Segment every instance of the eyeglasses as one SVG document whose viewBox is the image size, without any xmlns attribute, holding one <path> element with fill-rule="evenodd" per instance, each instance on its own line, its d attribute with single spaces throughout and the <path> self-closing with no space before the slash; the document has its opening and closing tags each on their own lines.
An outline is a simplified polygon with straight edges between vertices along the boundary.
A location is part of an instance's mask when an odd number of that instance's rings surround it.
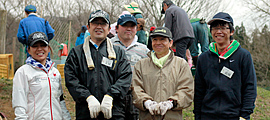
<svg viewBox="0 0 270 120">
<path fill-rule="evenodd" d="M 212 31 L 216 31 L 221 30 L 219 31 L 224 31 L 231 28 L 227 27 L 214 27 L 213 26 Z"/>
<path fill-rule="evenodd" d="M 94 22 L 90 22 L 95 26 L 102 25 L 100 26 L 104 27 L 109 23 L 104 22 L 92 21 Z"/>
</svg>

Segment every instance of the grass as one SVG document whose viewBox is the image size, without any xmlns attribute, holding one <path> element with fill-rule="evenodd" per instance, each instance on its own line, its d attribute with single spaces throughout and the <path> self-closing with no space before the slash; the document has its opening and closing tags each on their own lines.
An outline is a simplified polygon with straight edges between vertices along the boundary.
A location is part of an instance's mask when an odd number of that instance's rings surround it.
<svg viewBox="0 0 270 120">
<path fill-rule="evenodd" d="M 260 87 L 258 87 L 257 92 L 258 95 L 256 101 L 256 106 L 254 110 L 254 112 L 251 116 L 251 120 L 270 120 L 270 91 L 262 88 Z M 0 112 L 3 112 L 8 118 L 9 119 L 13 119 L 15 118 L 14 111 L 12 108 L 12 80 L 4 79 L 0 79 Z M 67 108 L 71 114 L 72 120 L 75 120 L 75 103 L 73 100 L 64 84 L 65 84 L 63 79 L 62 84 L 63 90 L 66 97 L 65 99 Z M 192 111 L 193 109 L 193 104 L 188 108 L 183 110 L 183 116 L 184 120 L 194 120 L 194 115 Z"/>
</svg>

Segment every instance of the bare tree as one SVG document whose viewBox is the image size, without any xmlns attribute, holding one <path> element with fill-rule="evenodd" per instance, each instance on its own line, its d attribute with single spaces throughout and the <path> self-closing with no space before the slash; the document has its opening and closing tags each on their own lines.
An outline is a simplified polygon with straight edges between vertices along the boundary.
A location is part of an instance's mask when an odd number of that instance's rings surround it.
<svg viewBox="0 0 270 120">
<path fill-rule="evenodd" d="M 258 26 L 263 27 L 265 23 L 265 22 L 269 22 L 270 20 L 270 0 L 246 0 L 245 2 L 248 7 L 249 7 L 251 11 L 255 12 L 257 14 L 252 14 L 252 15 L 254 19 L 257 23 L 260 23 L 260 25 Z"/>
</svg>

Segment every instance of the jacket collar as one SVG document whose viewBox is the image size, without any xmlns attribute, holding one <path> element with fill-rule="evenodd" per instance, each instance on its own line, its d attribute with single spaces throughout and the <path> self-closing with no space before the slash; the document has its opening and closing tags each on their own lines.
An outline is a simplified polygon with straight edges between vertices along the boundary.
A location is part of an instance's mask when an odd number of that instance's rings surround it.
<svg viewBox="0 0 270 120">
<path fill-rule="evenodd" d="M 238 48 L 240 45 L 240 43 L 238 41 L 234 40 L 232 40 L 230 44 L 225 48 L 224 52 L 223 52 L 220 54 L 219 54 L 217 49 L 216 42 L 214 42 L 210 43 L 209 48 L 209 50 L 217 55 L 218 55 L 218 57 L 225 60 L 226 59 L 232 55 Z"/>
<path fill-rule="evenodd" d="M 170 51 L 171 51 L 169 56 L 164 64 L 162 68 L 166 67 L 167 65 L 168 64 L 173 60 L 174 56 L 174 51 L 170 49 Z M 151 55 L 151 51 L 152 53 L 154 50 L 150 51 L 147 53 L 147 55 L 150 59 L 152 62 L 153 62 Z M 155 63 L 153 63 L 153 64 L 154 64 Z"/>
<path fill-rule="evenodd" d="M 26 62 L 25 60 L 26 64 L 31 65 L 33 67 L 34 67 L 44 70 L 46 72 L 48 72 L 53 64 L 53 63 L 49 57 L 48 56 L 44 67 L 44 65 L 43 65 L 39 62 L 38 62 L 30 56 L 26 59 Z"/>
</svg>

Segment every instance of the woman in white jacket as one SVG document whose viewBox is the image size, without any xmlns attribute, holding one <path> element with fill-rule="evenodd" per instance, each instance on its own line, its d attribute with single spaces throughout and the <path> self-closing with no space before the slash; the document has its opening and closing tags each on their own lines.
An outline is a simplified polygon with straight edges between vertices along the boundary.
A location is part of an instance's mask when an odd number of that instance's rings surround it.
<svg viewBox="0 0 270 120">
<path fill-rule="evenodd" d="M 63 93 L 61 83 L 61 76 L 58 70 L 54 67 L 54 64 L 48 56 L 48 54 L 51 50 L 47 36 L 41 32 L 36 32 L 29 35 L 28 40 L 28 51 L 31 56 L 28 57 L 25 65 L 21 66 L 16 72 L 13 81 L 12 104 L 15 112 L 15 116 L 16 116 L 15 120 L 19 119 L 22 120 L 39 120 L 43 119 L 48 120 L 56 120 L 71 119 L 70 115 L 66 108 L 65 103 L 63 99 Z"/>
</svg>

